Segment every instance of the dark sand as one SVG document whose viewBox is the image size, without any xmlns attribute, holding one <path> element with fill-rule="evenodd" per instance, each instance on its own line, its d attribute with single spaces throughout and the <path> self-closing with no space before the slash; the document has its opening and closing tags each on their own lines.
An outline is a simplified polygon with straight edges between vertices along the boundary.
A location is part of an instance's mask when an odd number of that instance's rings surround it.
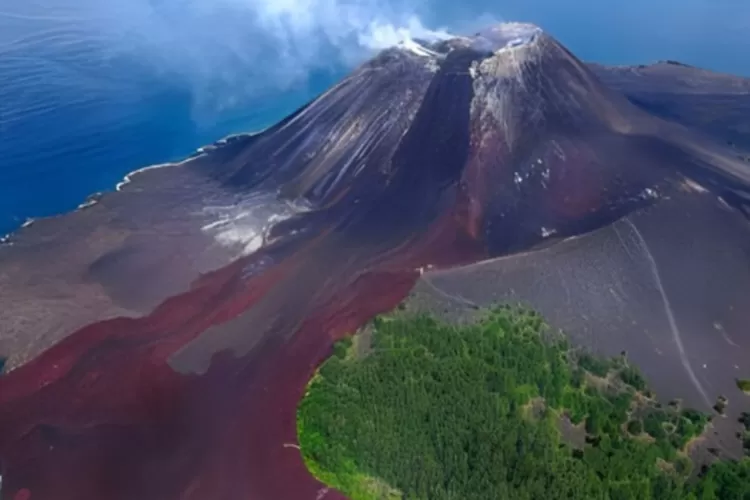
<svg viewBox="0 0 750 500">
<path fill-rule="evenodd" d="M 731 456 L 741 456 L 741 443 L 733 435 L 741 429 L 737 421 L 742 411 L 750 411 L 750 399 L 737 388 L 736 379 L 750 372 L 750 296 L 746 292 L 750 277 L 750 234 L 746 218 L 731 213 L 713 194 L 685 192 L 587 235 L 563 241 L 548 248 L 443 271 L 424 273 L 407 304 L 407 308 L 432 312 L 451 320 L 468 321 L 478 314 L 471 305 L 487 306 L 499 303 L 521 303 L 541 311 L 553 328 L 565 331 L 574 343 L 613 357 L 626 350 L 630 360 L 643 371 L 650 385 L 664 403 L 676 398 L 688 405 L 709 413 L 720 394 L 730 399 L 726 418 L 717 417 L 714 427 L 721 432 L 720 447 Z"/>
</svg>

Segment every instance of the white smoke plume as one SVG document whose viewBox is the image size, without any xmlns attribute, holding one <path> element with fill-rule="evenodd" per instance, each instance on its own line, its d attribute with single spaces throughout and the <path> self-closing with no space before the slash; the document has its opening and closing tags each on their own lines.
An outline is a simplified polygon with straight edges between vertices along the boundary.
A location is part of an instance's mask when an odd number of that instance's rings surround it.
<svg viewBox="0 0 750 500">
<path fill-rule="evenodd" d="M 152 73 L 189 87 L 196 100 L 210 102 L 216 106 L 231 106 L 244 97 L 277 93 L 304 83 L 317 72 L 343 71 L 360 62 L 375 51 L 412 37 L 441 38 L 448 36 L 446 30 L 431 30 L 422 24 L 417 3 L 392 0 L 11 0 L 0 7 L 0 58 L 36 58 L 45 68 L 33 68 L 36 73 L 53 70 L 94 79 L 106 74 L 108 67 L 126 61 L 148 68 Z M 114 81 L 102 82 L 118 86 L 133 76 L 127 72 L 121 72 Z M 19 79 L 28 78 L 29 74 L 18 74 Z"/>
</svg>

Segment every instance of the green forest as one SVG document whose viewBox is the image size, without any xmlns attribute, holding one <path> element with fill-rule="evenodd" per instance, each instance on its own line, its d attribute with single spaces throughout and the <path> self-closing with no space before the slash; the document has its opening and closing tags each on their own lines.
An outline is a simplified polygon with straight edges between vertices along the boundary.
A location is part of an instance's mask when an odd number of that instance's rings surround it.
<svg viewBox="0 0 750 500">
<path fill-rule="evenodd" d="M 681 408 L 679 403 L 658 404 L 640 373 L 622 356 L 607 360 L 571 347 L 561 334 L 551 332 L 537 313 L 519 308 L 503 307 L 487 311 L 484 320 L 459 327 L 427 316 L 402 313 L 377 318 L 356 336 L 336 343 L 333 355 L 319 368 L 298 408 L 298 435 L 305 464 L 315 477 L 354 500 L 416 499 L 423 500 L 644 499 L 750 500 L 750 460 L 717 462 L 703 471 L 695 471 L 686 451 L 691 441 L 702 433 L 710 418 L 700 412 Z"/>
</svg>

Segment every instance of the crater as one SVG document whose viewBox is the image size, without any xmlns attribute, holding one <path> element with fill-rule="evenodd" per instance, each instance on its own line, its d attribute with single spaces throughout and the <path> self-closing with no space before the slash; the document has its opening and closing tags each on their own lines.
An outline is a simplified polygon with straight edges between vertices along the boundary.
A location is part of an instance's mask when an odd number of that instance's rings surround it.
<svg viewBox="0 0 750 500">
<path fill-rule="evenodd" d="M 488 49 L 494 52 L 516 48 L 529 45 L 535 42 L 537 38 L 542 32 L 541 28 L 533 24 L 525 23 L 503 23 L 491 27 L 478 33 L 475 38 L 475 47 L 482 49 Z"/>
</svg>

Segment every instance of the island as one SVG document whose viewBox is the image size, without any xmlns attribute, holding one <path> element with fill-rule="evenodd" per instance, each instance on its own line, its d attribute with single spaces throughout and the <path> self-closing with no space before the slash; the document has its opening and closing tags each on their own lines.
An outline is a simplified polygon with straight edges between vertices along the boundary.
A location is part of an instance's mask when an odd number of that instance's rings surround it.
<svg viewBox="0 0 750 500">
<path fill-rule="evenodd" d="M 736 378 L 750 373 L 750 168 L 750 79 L 667 63 L 628 68 L 586 64 L 540 26 L 505 23 L 437 42 L 417 41 L 383 50 L 308 104 L 262 132 L 238 135 L 205 147 L 183 161 L 141 168 L 78 211 L 33 222 L 0 242 L 0 356 L 8 356 L 0 386 L 0 472 L 5 500 L 338 500 L 373 497 L 484 499 L 483 492 L 516 500 L 568 494 L 576 500 L 607 493 L 613 498 L 735 498 L 748 483 L 742 445 L 750 399 L 737 388 Z M 494 305 L 522 303 L 527 309 L 496 310 Z M 711 411 L 718 397 L 725 397 L 722 416 Z M 406 299 L 406 317 L 390 312 Z M 334 343 L 359 330 L 350 345 Z"/>
</svg>

